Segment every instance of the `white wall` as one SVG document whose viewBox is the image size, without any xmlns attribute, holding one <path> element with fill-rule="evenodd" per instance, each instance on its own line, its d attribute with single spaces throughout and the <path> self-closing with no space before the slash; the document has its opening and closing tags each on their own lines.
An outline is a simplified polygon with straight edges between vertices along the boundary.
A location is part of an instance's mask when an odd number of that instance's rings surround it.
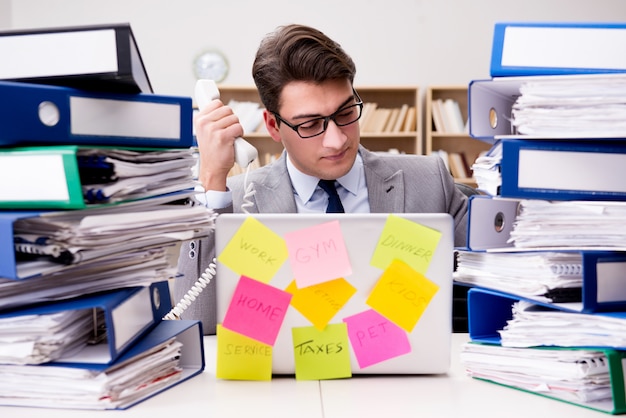
<svg viewBox="0 0 626 418">
<path fill-rule="evenodd" d="M 341 43 L 354 59 L 358 69 L 356 83 L 363 85 L 414 84 L 422 87 L 438 84 L 466 84 L 472 79 L 488 77 L 493 23 L 499 21 L 626 21 L 626 0 L 429 0 L 318 0 L 307 2 L 292 0 L 231 0 L 219 2 L 212 0 L 12 0 L 0 0 L 0 15 L 10 11 L 10 18 L 0 17 L 0 28 L 28 28 L 101 23 L 130 22 L 134 32 L 155 91 L 162 94 L 192 95 L 194 81 L 191 64 L 195 56 L 206 48 L 217 48 L 226 54 L 231 65 L 230 73 L 224 83 L 251 85 L 250 69 L 255 51 L 262 36 L 281 24 L 297 22 L 316 26 Z"/>
</svg>

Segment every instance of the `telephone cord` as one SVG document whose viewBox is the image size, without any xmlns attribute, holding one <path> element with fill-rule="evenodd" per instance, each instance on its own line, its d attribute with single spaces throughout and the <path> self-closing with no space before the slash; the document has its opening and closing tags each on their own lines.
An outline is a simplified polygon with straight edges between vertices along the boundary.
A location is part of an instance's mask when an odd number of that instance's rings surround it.
<svg viewBox="0 0 626 418">
<path fill-rule="evenodd" d="M 216 260 L 214 257 L 213 260 L 194 284 L 180 301 L 163 319 L 168 320 L 173 320 L 180 319 L 180 316 L 191 304 L 209 284 L 215 275 L 216 273 Z"/>
</svg>

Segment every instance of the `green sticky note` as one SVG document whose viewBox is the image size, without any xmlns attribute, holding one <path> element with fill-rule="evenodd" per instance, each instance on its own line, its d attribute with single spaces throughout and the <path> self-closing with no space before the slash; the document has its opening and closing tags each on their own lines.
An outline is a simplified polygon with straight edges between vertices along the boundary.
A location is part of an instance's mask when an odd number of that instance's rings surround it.
<svg viewBox="0 0 626 418">
<path fill-rule="evenodd" d="M 347 330 L 347 326 L 344 322 L 336 324 L 330 324 L 323 330 L 319 330 L 315 327 L 297 327 L 292 329 L 296 378 L 298 380 L 318 380 L 348 378 L 352 376 L 350 360 L 350 354 Z"/>
<path fill-rule="evenodd" d="M 441 232 L 423 225 L 406 219 L 396 215 L 389 215 L 378 242 L 371 260 L 371 265 L 382 270 L 386 269 L 393 260 L 396 259 L 403 261 L 417 271 L 423 274 L 427 271 L 434 253 L 441 237 Z"/>
</svg>

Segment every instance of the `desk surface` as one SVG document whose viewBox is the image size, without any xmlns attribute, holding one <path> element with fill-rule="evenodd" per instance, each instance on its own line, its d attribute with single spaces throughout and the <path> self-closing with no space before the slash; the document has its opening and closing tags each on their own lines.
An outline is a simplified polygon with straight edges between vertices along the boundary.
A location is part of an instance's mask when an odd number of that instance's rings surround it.
<svg viewBox="0 0 626 418">
<path fill-rule="evenodd" d="M 122 412 L 116 411 L 104 412 L 26 408 L 0 407 L 1 417 L 32 418 L 93 418 L 103 414 L 120 414 L 124 417 L 162 418 L 198 416 L 217 417 L 291 418 L 295 416 L 302 418 L 389 417 L 399 418 L 420 416 L 427 417 L 446 417 L 479 416 L 483 418 L 557 416 L 572 418 L 607 416 L 599 412 L 469 378 L 465 374 L 459 363 L 459 347 L 468 338 L 467 334 L 454 334 L 452 340 L 453 345 L 450 372 L 439 376 L 359 376 L 344 380 L 298 381 L 291 377 L 275 378 L 268 382 L 228 381 L 215 379 L 216 336 L 205 336 L 205 347 L 207 366 L 204 373 Z"/>
</svg>

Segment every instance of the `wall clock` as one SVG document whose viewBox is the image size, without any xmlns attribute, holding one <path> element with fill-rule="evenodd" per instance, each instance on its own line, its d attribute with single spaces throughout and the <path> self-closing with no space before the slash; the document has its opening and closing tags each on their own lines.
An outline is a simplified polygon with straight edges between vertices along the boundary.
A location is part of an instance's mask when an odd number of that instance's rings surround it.
<svg viewBox="0 0 626 418">
<path fill-rule="evenodd" d="M 193 62 L 193 67 L 194 73 L 197 79 L 210 79 L 219 82 L 223 81 L 227 76 L 229 69 L 229 64 L 224 54 L 216 50 L 210 50 L 202 53 L 195 58 Z"/>
</svg>

